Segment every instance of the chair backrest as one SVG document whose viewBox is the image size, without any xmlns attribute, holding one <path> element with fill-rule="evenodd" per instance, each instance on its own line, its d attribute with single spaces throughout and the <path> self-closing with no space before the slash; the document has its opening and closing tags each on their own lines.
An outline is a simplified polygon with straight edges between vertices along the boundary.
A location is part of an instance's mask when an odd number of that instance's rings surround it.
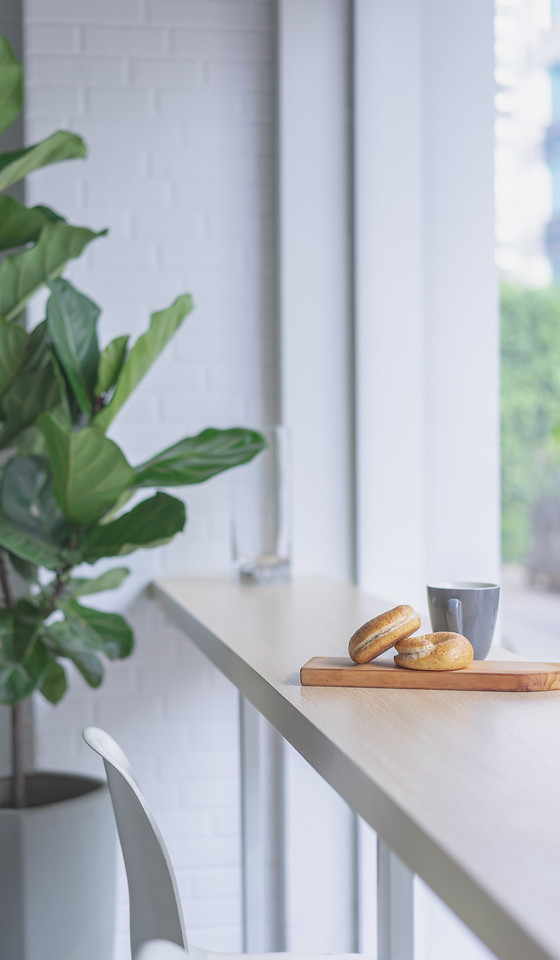
<svg viewBox="0 0 560 960">
<path fill-rule="evenodd" d="M 137 956 L 137 960 L 187 960 L 189 954 L 182 948 L 171 942 L 162 940 L 153 940 L 145 943 L 140 949 Z"/>
<path fill-rule="evenodd" d="M 83 731 L 84 740 L 103 759 L 128 881 L 130 912 L 131 951 L 134 959 L 142 944 L 151 940 L 166 940 L 187 949 L 187 941 L 175 875 L 161 834 L 139 786 L 131 766 L 122 750 L 109 734 L 99 728 L 89 727 Z"/>
</svg>

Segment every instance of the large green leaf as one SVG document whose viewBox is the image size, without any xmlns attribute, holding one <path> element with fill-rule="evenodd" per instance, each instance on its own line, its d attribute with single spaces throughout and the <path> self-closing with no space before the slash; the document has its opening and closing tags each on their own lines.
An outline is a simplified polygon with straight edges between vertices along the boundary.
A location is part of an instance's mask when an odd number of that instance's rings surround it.
<svg viewBox="0 0 560 960">
<path fill-rule="evenodd" d="M 111 660 L 126 658 L 132 651 L 134 640 L 132 631 L 126 620 L 119 614 L 102 611 L 84 606 L 72 599 L 62 605 L 67 621 L 74 631 L 75 636 L 81 635 L 83 646 L 87 649 L 102 653 Z"/>
<path fill-rule="evenodd" d="M 38 582 L 38 570 L 37 566 L 9 552 L 9 560 L 17 575 L 23 579 L 23 580 L 34 584 Z"/>
<path fill-rule="evenodd" d="M 61 222 L 66 222 L 65 218 L 51 208 L 45 205 L 42 204 L 38 205 L 31 209 L 40 213 L 44 216 L 46 222 L 54 223 Z"/>
<path fill-rule="evenodd" d="M 87 154 L 87 149 L 82 139 L 77 135 L 68 131 L 59 130 L 44 140 L 31 146 L 13 152 L 0 154 L 0 191 L 4 190 L 11 185 L 27 176 L 33 171 L 51 164 L 70 159 L 85 158 Z"/>
<path fill-rule="evenodd" d="M 22 663 L 31 654 L 33 646 L 43 619 L 42 610 L 26 598 L 20 598 L 11 610 L 1 608 L 0 617 L 0 660 L 12 663 Z"/>
<path fill-rule="evenodd" d="M 22 327 L 8 321 L 0 320 L 0 395 L 4 393 L 14 380 L 24 360 L 28 341 L 28 335 Z"/>
<path fill-rule="evenodd" d="M 59 546 L 48 540 L 26 530 L 0 512 L 0 545 L 10 552 L 33 564 L 52 570 L 56 570 L 67 563 L 76 563 L 79 558 L 73 551 Z"/>
<path fill-rule="evenodd" d="M 46 321 L 42 321 L 29 332 L 29 338 L 27 346 L 24 367 L 24 372 L 38 372 L 48 367 L 51 361 L 51 352 L 47 334 L 47 330 Z"/>
<path fill-rule="evenodd" d="M 96 238 L 107 234 L 106 230 L 96 232 L 84 227 L 73 226 L 63 222 L 48 223 L 42 228 L 37 244 L 20 252 L 6 256 L 0 267 L 0 317 L 11 321 L 19 314 L 29 299 L 40 289 L 43 284 L 59 275 L 70 260 L 79 256 L 87 244 Z"/>
<path fill-rule="evenodd" d="M 63 220 L 47 208 L 37 206 L 30 209 L 12 197 L 7 194 L 0 197 L 0 251 L 20 246 L 37 241 L 41 230 L 46 223 L 53 222 L 53 216 L 58 220 Z"/>
<path fill-rule="evenodd" d="M 86 536 L 81 548 L 82 556 L 85 561 L 92 563 L 101 558 L 128 554 L 139 548 L 151 548 L 167 542 L 177 533 L 183 529 L 186 521 L 186 510 L 183 502 L 164 493 L 157 493 L 114 521 L 99 525 Z"/>
<path fill-rule="evenodd" d="M 55 416 L 62 427 L 70 429 L 79 429 L 87 426 L 90 421 L 88 415 L 83 413 L 78 403 L 65 373 L 54 350 L 51 351 L 51 363 L 59 386 L 59 390 L 61 401 L 57 408 L 52 410 L 53 416 Z"/>
<path fill-rule="evenodd" d="M 55 407 L 61 403 L 61 386 L 52 365 L 38 371 L 20 372 L 9 389 L 5 394 L 2 401 L 4 423 L 0 433 L 0 448 L 11 444 L 16 436 L 34 423 L 41 412 Z"/>
<path fill-rule="evenodd" d="M 103 351 L 100 358 L 97 381 L 94 391 L 96 396 L 107 393 L 116 383 L 125 359 L 129 338 L 128 334 L 116 338 L 107 345 Z"/>
<path fill-rule="evenodd" d="M 45 458 L 35 455 L 26 457 L 16 456 L 7 463 L 3 476 L 0 495 L 3 514 L 24 530 L 50 543 L 54 547 L 67 543 L 73 531 L 63 516 L 54 496 L 53 485 L 48 463 Z"/>
<path fill-rule="evenodd" d="M 0 703 L 11 705 L 26 698 L 41 685 L 49 667 L 49 659 L 47 651 L 42 641 L 38 639 L 33 645 L 32 651 L 22 663 L 14 663 L 0 660 Z"/>
<path fill-rule="evenodd" d="M 29 600 L 23 597 L 17 601 L 14 612 L 14 626 L 13 645 L 14 659 L 19 662 L 23 662 L 30 654 L 43 621 L 43 612 Z"/>
<path fill-rule="evenodd" d="M 73 287 L 68 281 L 59 278 L 49 282 L 51 293 L 46 306 L 47 329 L 53 343 L 57 357 L 63 368 L 81 410 L 90 416 L 93 411 L 93 400 L 99 362 L 99 349 L 97 337 L 97 322 L 101 309 L 92 301 Z"/>
<path fill-rule="evenodd" d="M 219 473 L 249 461 L 265 448 L 266 442 L 263 436 L 257 432 L 242 428 L 233 428 L 224 430 L 209 428 L 194 437 L 186 438 L 135 468 L 136 484 L 140 486 L 174 486 L 200 483 Z"/>
<path fill-rule="evenodd" d="M 81 629 L 79 623 L 73 623 L 63 620 L 52 624 L 45 628 L 43 632 L 48 646 L 59 654 L 71 660 L 75 665 L 89 685 L 93 687 L 99 687 L 103 679 L 104 673 L 103 665 L 97 654 L 85 647 Z"/>
<path fill-rule="evenodd" d="M 94 426 L 73 433 L 64 429 L 50 413 L 42 413 L 37 421 L 37 425 L 44 435 L 54 481 L 54 490 L 57 501 L 64 515 L 77 524 L 88 524 L 99 520 L 126 489 L 133 485 L 134 474 L 119 447 Z"/>
<path fill-rule="evenodd" d="M 40 687 L 40 691 L 50 703 L 55 704 L 59 702 L 66 692 L 68 685 L 65 671 L 61 664 L 53 657 L 49 656 L 46 670 L 43 676 Z"/>
<path fill-rule="evenodd" d="M 0 36 L 0 133 L 4 132 L 15 120 L 21 109 L 23 101 L 23 93 L 22 70 L 21 65 L 17 59 L 7 38 Z"/>
<path fill-rule="evenodd" d="M 94 594 L 107 590 L 118 589 L 131 571 L 125 567 L 118 567 L 107 571 L 96 578 L 72 578 L 69 582 L 68 588 L 71 595 L 75 598 L 82 596 Z"/>
<path fill-rule="evenodd" d="M 52 364 L 53 356 L 47 339 L 46 322 L 43 321 L 32 330 L 27 338 L 24 358 L 15 380 L 2 399 L 0 410 L 0 416 L 4 418 L 4 425 L 0 433 L 0 448 L 12 442 L 14 437 L 33 424 L 40 412 L 57 407 L 64 402 L 66 389 L 62 376 Z"/>
<path fill-rule="evenodd" d="M 111 402 L 95 417 L 94 423 L 105 430 L 131 394 L 140 382 L 193 307 L 191 295 L 185 294 L 176 299 L 169 308 L 151 315 L 151 320 L 149 330 L 139 337 L 122 367 Z"/>
<path fill-rule="evenodd" d="M 0 662 L 5 661 L 13 662 L 13 644 L 14 622 L 13 612 L 4 607 L 0 607 Z"/>
</svg>

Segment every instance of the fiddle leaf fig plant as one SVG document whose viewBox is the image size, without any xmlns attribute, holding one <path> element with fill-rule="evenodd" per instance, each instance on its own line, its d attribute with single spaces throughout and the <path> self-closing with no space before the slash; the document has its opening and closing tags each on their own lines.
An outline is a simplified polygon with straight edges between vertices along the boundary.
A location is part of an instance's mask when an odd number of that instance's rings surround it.
<svg viewBox="0 0 560 960">
<path fill-rule="evenodd" d="M 89 607 L 87 596 L 119 588 L 130 571 L 121 565 L 87 576 L 87 565 L 165 544 L 185 527 L 185 503 L 161 489 L 200 483 L 224 471 L 250 461 L 266 444 L 257 431 L 238 427 L 227 429 L 207 428 L 194 437 L 187 437 L 135 465 L 105 432 L 193 308 L 191 296 L 183 293 L 168 307 L 152 314 L 148 328 L 132 345 L 128 336 L 119 336 L 102 346 L 98 337 L 99 307 L 60 275 L 66 265 L 91 242 L 107 233 L 70 225 L 59 215 L 45 206 L 27 207 L 8 194 L 0 195 L 0 250 L 7 251 L 0 266 L 0 703 L 12 706 L 13 806 L 24 806 L 21 703 L 36 691 L 55 704 L 65 695 L 68 681 L 65 664 L 72 663 L 90 687 L 102 684 L 105 662 L 129 656 L 133 648 L 133 632 L 123 616 Z M 77 135 L 60 130 L 37 145 L 0 156 L 0 191 L 43 165 L 86 156 L 85 144 Z M 8 128 L 21 109 L 21 68 L 7 40 L 0 36 L 0 132 Z M 23 308 L 31 296 L 46 285 L 48 294 L 44 319 L 28 331 L 23 321 Z M 13 590 L 15 576 L 26 588 Z"/>
</svg>

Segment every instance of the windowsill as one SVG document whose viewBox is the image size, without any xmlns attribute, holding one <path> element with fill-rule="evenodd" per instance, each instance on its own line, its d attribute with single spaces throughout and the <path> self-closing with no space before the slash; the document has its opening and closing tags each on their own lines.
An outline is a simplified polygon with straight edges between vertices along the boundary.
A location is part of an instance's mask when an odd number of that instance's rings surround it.
<svg viewBox="0 0 560 960">
<path fill-rule="evenodd" d="M 505 566 L 502 571 L 501 598 L 502 644 L 529 660 L 559 661 L 560 657 L 560 592 L 531 586 L 523 568 L 512 566 Z"/>
</svg>

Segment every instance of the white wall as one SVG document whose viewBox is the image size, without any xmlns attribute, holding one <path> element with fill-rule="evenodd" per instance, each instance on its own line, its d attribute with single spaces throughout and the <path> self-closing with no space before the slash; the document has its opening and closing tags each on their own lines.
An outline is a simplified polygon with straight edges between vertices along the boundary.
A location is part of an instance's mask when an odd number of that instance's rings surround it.
<svg viewBox="0 0 560 960">
<path fill-rule="evenodd" d="M 137 336 L 147 327 L 150 312 L 168 305 L 183 290 L 192 292 L 197 307 L 111 430 L 132 463 L 205 426 L 262 425 L 277 418 L 275 354 L 275 117 L 273 4 L 266 0 L 204 3 L 191 0 L 27 0 L 25 8 L 27 137 L 29 143 L 63 126 L 81 133 L 89 146 L 89 159 L 38 173 L 28 180 L 28 202 L 47 202 L 77 224 L 111 228 L 109 239 L 99 240 L 66 275 L 103 307 L 102 341 L 128 331 Z M 93 722 L 113 731 L 132 759 L 167 840 L 178 873 L 189 933 L 208 948 L 234 950 L 241 946 L 239 866 L 236 693 L 141 592 L 155 575 L 229 571 L 227 480 L 219 478 L 203 486 L 184 490 L 190 516 L 186 532 L 168 547 L 129 558 L 135 573 L 128 588 L 103 601 L 126 611 L 136 629 L 137 650 L 129 661 L 108 667 L 105 686 L 92 693 L 78 677 L 68 698 L 55 709 L 37 702 L 37 759 L 39 766 L 103 771 L 79 738 L 82 727 Z M 122 906 L 119 938 L 126 957 L 126 912 Z"/>
</svg>

